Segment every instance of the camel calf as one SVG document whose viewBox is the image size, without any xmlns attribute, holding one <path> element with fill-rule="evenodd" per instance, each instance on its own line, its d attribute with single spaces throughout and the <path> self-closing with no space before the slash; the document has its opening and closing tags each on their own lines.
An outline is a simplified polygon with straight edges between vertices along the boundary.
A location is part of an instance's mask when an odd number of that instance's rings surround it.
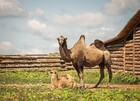
<svg viewBox="0 0 140 101">
<path fill-rule="evenodd" d="M 73 77 L 69 74 L 62 74 L 60 79 L 59 86 L 60 87 L 66 87 L 73 88 L 77 88 L 77 83 L 75 82 Z"/>
<path fill-rule="evenodd" d="M 54 71 L 52 71 L 50 72 L 51 80 L 52 87 L 57 88 L 63 88 L 67 87 L 72 88 L 77 88 L 77 85 L 73 78 L 70 74 L 62 74 L 60 79 L 58 78 L 58 74 Z"/>
</svg>

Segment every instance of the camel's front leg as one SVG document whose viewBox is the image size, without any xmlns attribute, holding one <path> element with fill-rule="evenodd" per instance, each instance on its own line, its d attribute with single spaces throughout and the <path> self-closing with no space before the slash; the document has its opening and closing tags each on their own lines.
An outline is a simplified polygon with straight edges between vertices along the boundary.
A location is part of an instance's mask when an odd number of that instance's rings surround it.
<svg viewBox="0 0 140 101">
<path fill-rule="evenodd" d="M 80 68 L 80 71 L 78 75 L 80 79 L 80 86 L 83 87 L 84 87 L 84 83 L 83 79 L 84 79 L 83 69 Z M 82 66 L 82 68 L 83 68 L 83 67 Z"/>
<path fill-rule="evenodd" d="M 74 66 L 77 72 L 78 76 L 80 80 L 80 86 L 83 87 L 84 85 L 83 78 L 84 80 L 83 67 L 84 66 L 80 66 L 76 65 L 77 66 Z"/>
</svg>

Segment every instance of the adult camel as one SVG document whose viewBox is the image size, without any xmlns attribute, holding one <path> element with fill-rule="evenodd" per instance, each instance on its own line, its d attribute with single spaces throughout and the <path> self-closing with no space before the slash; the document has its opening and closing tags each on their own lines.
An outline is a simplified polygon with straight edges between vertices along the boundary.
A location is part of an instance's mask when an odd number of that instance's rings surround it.
<svg viewBox="0 0 140 101">
<path fill-rule="evenodd" d="M 58 38 L 56 39 L 58 39 L 59 47 L 60 54 L 62 58 L 65 62 L 72 62 L 72 64 L 75 68 L 78 74 L 80 81 L 81 86 L 84 86 L 83 79 L 84 75 L 83 74 L 83 70 L 84 66 L 87 67 L 93 67 L 98 65 L 100 69 L 100 78 L 98 82 L 95 86 L 96 87 L 98 86 L 103 79 L 104 77 L 104 69 L 105 65 L 108 71 L 109 77 L 109 83 L 111 82 L 112 78 L 111 63 L 111 59 L 109 51 L 104 47 L 104 43 L 103 42 L 99 40 L 95 40 L 91 45 L 86 45 L 85 42 L 85 36 L 83 35 L 81 35 L 79 39 L 71 49 L 67 49 L 67 38 L 66 38 L 62 36 L 61 36 Z"/>
</svg>

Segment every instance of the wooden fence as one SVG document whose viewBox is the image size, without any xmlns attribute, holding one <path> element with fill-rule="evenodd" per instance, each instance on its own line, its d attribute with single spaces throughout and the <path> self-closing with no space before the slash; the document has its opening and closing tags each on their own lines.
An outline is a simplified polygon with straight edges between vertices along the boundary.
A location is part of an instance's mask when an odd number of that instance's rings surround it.
<svg viewBox="0 0 140 101">
<path fill-rule="evenodd" d="M 48 67 L 64 67 L 66 66 L 64 61 L 62 60 L 61 59 L 59 55 L 55 56 L 45 55 L 47 54 L 40 54 L 42 55 L 38 54 L 40 55 L 0 55 L 0 68 L 32 68 L 39 67 L 37 68 Z"/>
<path fill-rule="evenodd" d="M 55 56 L 51 55 L 43 54 L 39 54 L 37 55 L 0 55 L 0 69 L 2 70 L 8 68 L 15 68 L 13 69 L 18 68 L 45 68 L 58 67 L 65 68 L 66 66 L 66 69 L 73 69 L 72 64 L 70 63 L 65 63 L 61 58 L 59 55 L 53 55 Z M 116 66 L 112 65 L 113 69 L 112 67 L 113 72 L 115 72 L 119 70 Z M 87 69 L 98 69 L 98 66 L 95 67 L 89 68 Z M 118 60 L 116 62 L 118 63 L 119 61 L 121 65 L 121 61 Z"/>
</svg>

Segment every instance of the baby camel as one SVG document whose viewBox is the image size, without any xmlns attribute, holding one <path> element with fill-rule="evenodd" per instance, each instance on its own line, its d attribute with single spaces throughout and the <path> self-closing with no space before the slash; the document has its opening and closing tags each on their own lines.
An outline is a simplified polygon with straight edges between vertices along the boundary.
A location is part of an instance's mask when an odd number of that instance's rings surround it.
<svg viewBox="0 0 140 101">
<path fill-rule="evenodd" d="M 50 72 L 51 80 L 52 87 L 57 88 L 63 88 L 67 87 L 72 88 L 76 88 L 77 86 L 76 82 L 74 81 L 72 76 L 68 74 L 62 74 L 60 80 L 57 73 L 58 72 L 52 71 Z"/>
</svg>

